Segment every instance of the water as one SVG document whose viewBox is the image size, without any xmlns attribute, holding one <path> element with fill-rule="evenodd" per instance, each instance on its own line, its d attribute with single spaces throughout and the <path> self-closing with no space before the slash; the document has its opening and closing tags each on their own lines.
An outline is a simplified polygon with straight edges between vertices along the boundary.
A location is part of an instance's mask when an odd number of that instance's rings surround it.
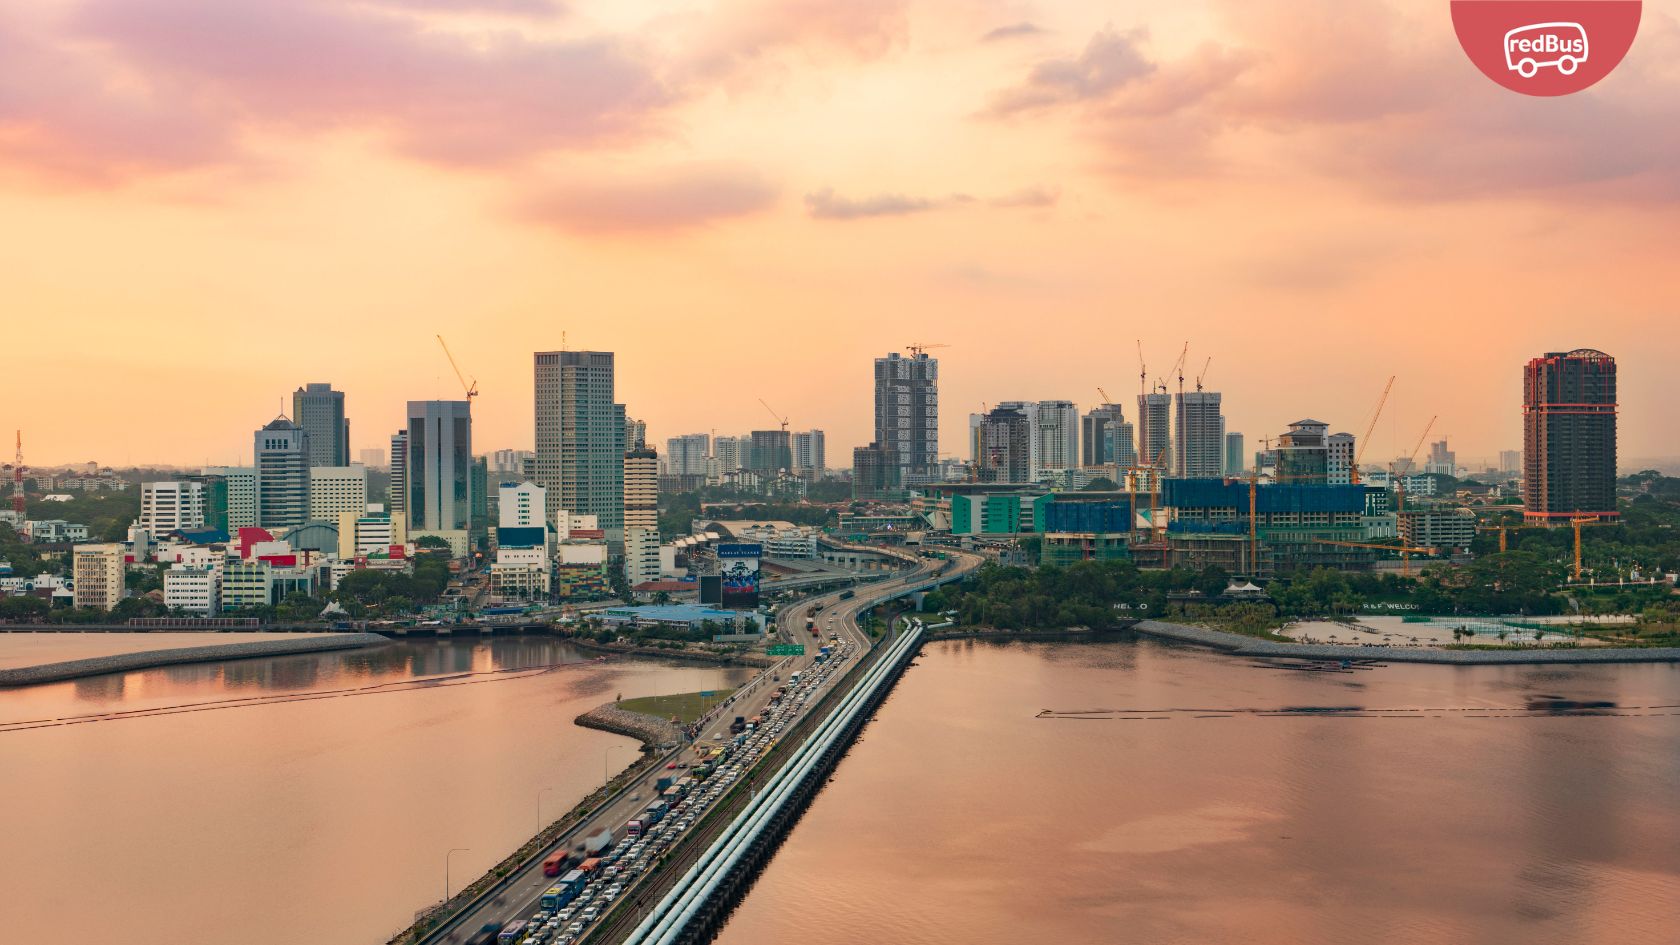
<svg viewBox="0 0 1680 945">
<path fill-rule="evenodd" d="M 536 832 L 539 814 L 551 821 L 638 756 L 634 740 L 573 726 L 575 716 L 622 693 L 623 698 L 737 686 L 751 671 L 637 661 L 591 662 L 569 645 L 547 638 L 507 638 L 490 641 L 424 641 L 356 651 L 174 667 L 0 692 L 0 942 L 49 941 L 73 927 L 75 938 L 137 945 L 224 942 L 258 945 L 382 942 L 443 894 L 448 849 L 471 848 L 447 859 L 453 889 L 478 876 Z"/>
<path fill-rule="evenodd" d="M 287 639 L 314 638 L 334 634 L 248 632 L 230 633 L 186 632 L 30 632 L 0 631 L 0 670 L 48 663 L 146 651 Z"/>
<path fill-rule="evenodd" d="M 1202 650 L 1145 641 L 1098 644 L 932 643 L 902 681 L 719 935 L 720 945 L 899 943 L 903 945 L 1013 945 L 1023 940 L 1052 943 L 1277 943 L 1516 943 L 1539 945 L 1673 943 L 1680 915 L 1680 668 L 1667 665 L 1568 667 L 1444 667 L 1397 665 L 1364 672 L 1312 673 L 1266 668 Z M 1540 697 L 1616 702 L 1613 712 L 1538 716 L 1527 707 Z M 1042 710 L 1116 710 L 1039 719 Z M 1325 716 L 1325 707 L 1359 708 Z"/>
</svg>

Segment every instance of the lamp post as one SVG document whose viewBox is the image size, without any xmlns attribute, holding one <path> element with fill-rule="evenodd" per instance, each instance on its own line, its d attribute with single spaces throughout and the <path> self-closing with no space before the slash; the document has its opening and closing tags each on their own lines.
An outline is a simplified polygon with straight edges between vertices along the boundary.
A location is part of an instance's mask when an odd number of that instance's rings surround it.
<svg viewBox="0 0 1680 945">
<path fill-rule="evenodd" d="M 624 747 L 620 745 L 614 745 L 606 748 L 603 755 L 604 784 L 610 787 L 611 778 L 608 763 L 611 751 Z"/>
<path fill-rule="evenodd" d="M 447 903 L 450 897 L 450 861 L 454 852 L 470 852 L 470 848 L 451 848 L 446 854 L 445 893 L 443 902 Z"/>
<path fill-rule="evenodd" d="M 542 815 L 542 804 L 543 796 L 547 791 L 554 790 L 553 786 L 541 788 L 537 795 L 537 830 L 540 835 L 544 826 L 544 821 Z"/>
</svg>

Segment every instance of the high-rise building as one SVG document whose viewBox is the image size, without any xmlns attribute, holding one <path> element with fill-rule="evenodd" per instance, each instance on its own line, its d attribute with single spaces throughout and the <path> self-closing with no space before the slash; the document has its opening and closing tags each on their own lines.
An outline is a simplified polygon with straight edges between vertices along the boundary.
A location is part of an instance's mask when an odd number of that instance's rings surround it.
<svg viewBox="0 0 1680 945">
<path fill-rule="evenodd" d="M 1326 440 L 1326 483 L 1333 485 L 1347 485 L 1353 482 L 1352 475 L 1355 457 L 1355 436 L 1350 433 L 1341 432 L 1329 436 Z"/>
<path fill-rule="evenodd" d="M 499 480 L 522 479 L 526 466 L 530 460 L 534 458 L 534 452 L 511 449 L 499 449 L 489 455 L 488 471 Z"/>
<path fill-rule="evenodd" d="M 109 611 L 123 598 L 125 583 L 125 547 L 119 543 L 102 544 L 82 544 L 74 546 L 72 572 L 74 580 L 73 606 Z"/>
<path fill-rule="evenodd" d="M 761 475 L 773 475 L 784 470 L 792 470 L 793 464 L 790 432 L 784 429 L 751 431 L 749 453 L 745 468 Z"/>
<path fill-rule="evenodd" d="M 377 448 L 364 448 L 358 451 L 358 463 L 371 470 L 384 470 L 388 468 L 388 456 L 387 451 L 376 447 Z"/>
<path fill-rule="evenodd" d="M 1424 469 L 1426 473 L 1450 476 L 1455 476 L 1457 472 L 1456 453 L 1449 448 L 1448 440 L 1444 438 L 1431 444 L 1429 457 L 1426 461 Z"/>
<path fill-rule="evenodd" d="M 640 449 L 646 447 L 646 437 L 647 425 L 644 420 L 632 419 L 626 419 L 626 433 L 627 449 L 632 450 Z"/>
<path fill-rule="evenodd" d="M 278 417 L 254 434 L 254 447 L 257 525 L 267 529 L 283 528 L 305 524 L 308 520 L 309 502 L 309 452 L 307 434 L 286 417 Z"/>
<path fill-rule="evenodd" d="M 1031 422 L 1022 410 L 1004 406 L 999 406 L 986 414 L 977 431 L 977 475 L 981 482 L 1024 483 L 1030 482 L 1032 473 Z"/>
<path fill-rule="evenodd" d="M 1031 474 L 1034 482 L 1047 472 L 1058 472 L 1076 468 L 1080 465 L 1079 431 L 1081 419 L 1076 405 L 1067 400 L 1047 400 L 1037 402 L 1030 415 L 1034 467 Z"/>
<path fill-rule="evenodd" d="M 1166 393 L 1139 394 L 1138 402 L 1139 406 L 1137 424 L 1137 465 L 1155 467 L 1170 468 L 1175 458 L 1171 446 L 1170 424 L 1172 397 Z"/>
<path fill-rule="evenodd" d="M 405 517 L 407 509 L 407 486 L 406 477 L 407 455 L 407 431 L 399 431 L 391 436 L 390 442 L 389 479 L 387 508 L 394 517 Z"/>
<path fill-rule="evenodd" d="M 1617 518 L 1615 486 L 1617 467 L 1617 375 L 1615 359 L 1595 349 L 1578 349 L 1567 352 L 1551 352 L 1530 361 L 1525 368 L 1524 409 L 1523 491 L 1526 521 L 1562 525 L 1577 517 Z"/>
<path fill-rule="evenodd" d="M 707 475 L 724 476 L 738 471 L 745 465 L 746 455 L 751 441 L 743 442 L 742 438 L 733 436 L 720 436 L 713 441 L 713 461 L 708 466 Z M 711 467 L 716 466 L 715 472 Z"/>
<path fill-rule="evenodd" d="M 157 481 L 140 483 L 140 513 L 137 524 L 153 536 L 162 536 L 178 530 L 194 530 L 206 527 L 205 484 L 200 481 Z"/>
<path fill-rule="evenodd" d="M 1112 426 L 1125 422 L 1123 406 L 1119 404 L 1105 403 L 1092 409 L 1082 418 L 1081 431 L 1081 465 L 1088 467 L 1121 462 L 1115 456 L 1116 438 L 1109 432 Z M 1132 444 L 1127 442 L 1127 451 L 1131 452 Z"/>
<path fill-rule="evenodd" d="M 791 442 L 792 468 L 795 473 L 815 478 L 820 476 L 826 471 L 825 442 L 825 432 L 817 428 L 809 431 L 793 432 Z"/>
<path fill-rule="evenodd" d="M 295 423 L 308 437 L 309 465 L 324 467 L 340 467 L 349 465 L 349 438 L 344 393 L 333 389 L 329 383 L 309 383 L 294 391 L 292 416 Z"/>
<path fill-rule="evenodd" d="M 594 515 L 610 541 L 622 542 L 623 519 L 623 466 L 627 437 L 624 405 L 614 402 L 615 360 L 613 352 L 587 351 L 535 352 L 535 481 L 545 488 L 550 517 L 565 509 L 574 514 Z"/>
<path fill-rule="evenodd" d="M 1175 475 L 1181 478 L 1217 478 L 1223 475 L 1224 457 L 1222 394 L 1209 391 L 1180 391 L 1175 395 L 1176 421 L 1175 456 L 1172 468 Z"/>
<path fill-rule="evenodd" d="M 407 405 L 406 456 L 404 464 L 405 509 L 410 532 L 466 530 L 472 528 L 473 498 L 472 488 L 474 459 L 472 452 L 470 401 L 409 401 Z"/>
<path fill-rule="evenodd" d="M 1228 431 L 1225 435 L 1225 473 L 1228 477 L 1242 474 L 1247 466 L 1245 452 L 1244 435 L 1240 432 L 1232 432 Z"/>
<path fill-rule="evenodd" d="M 1275 470 L 1279 482 L 1290 485 L 1326 484 L 1328 472 L 1327 424 L 1316 420 L 1306 419 L 1290 424 L 1289 431 L 1279 436 L 1275 456 Z"/>
<path fill-rule="evenodd" d="M 902 497 L 902 483 L 899 477 L 902 469 L 895 452 L 890 445 L 876 442 L 864 447 L 855 447 L 853 451 L 853 495 L 855 499 L 864 500 L 896 499 Z"/>
<path fill-rule="evenodd" d="M 526 527 L 544 527 L 546 523 L 546 510 L 545 489 L 531 482 L 504 482 L 499 485 L 498 506 L 498 526 L 503 528 Z"/>
<path fill-rule="evenodd" d="M 1502 474 L 1520 476 L 1522 472 L 1522 466 L 1523 454 L 1521 450 L 1501 450 L 1499 454 L 1499 470 Z"/>
<path fill-rule="evenodd" d="M 874 360 L 875 442 L 892 449 L 900 465 L 900 482 L 905 484 L 937 477 L 938 451 L 938 360 L 918 350 L 907 358 L 896 352 Z"/>
<path fill-rule="evenodd" d="M 361 513 L 365 511 L 369 499 L 366 467 L 360 465 L 331 467 L 314 467 L 310 468 L 308 517 L 310 521 L 336 523 L 344 512 Z"/>
<path fill-rule="evenodd" d="M 644 447 L 628 451 L 624 456 L 623 481 L 624 485 L 623 522 L 625 528 L 640 527 L 658 530 L 658 455 L 655 450 Z"/>
<path fill-rule="evenodd" d="M 231 534 L 243 527 L 255 527 L 258 523 L 256 467 L 235 467 L 209 466 L 202 469 L 201 476 L 208 490 L 218 488 L 211 484 L 220 482 L 220 489 L 225 490 L 225 508 L 222 520 L 218 521 L 211 514 L 213 499 L 207 499 L 206 526 L 226 530 Z"/>
<path fill-rule="evenodd" d="M 707 474 L 707 461 L 710 457 L 711 449 L 711 436 L 706 433 L 696 433 L 667 438 L 665 457 L 668 474 L 678 476 L 703 476 Z"/>
</svg>

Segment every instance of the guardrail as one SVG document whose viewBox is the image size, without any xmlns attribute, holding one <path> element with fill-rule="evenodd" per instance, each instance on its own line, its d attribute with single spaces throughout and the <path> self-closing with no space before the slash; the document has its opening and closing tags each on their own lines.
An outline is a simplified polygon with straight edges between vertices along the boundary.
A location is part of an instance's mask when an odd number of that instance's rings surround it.
<svg viewBox="0 0 1680 945">
<path fill-rule="evenodd" d="M 669 945 L 678 940 L 767 831 L 828 754 L 872 704 L 882 685 L 894 677 L 906 655 L 914 649 L 922 636 L 919 626 L 898 638 L 788 762 L 678 882 L 625 940 L 626 945 Z"/>
</svg>

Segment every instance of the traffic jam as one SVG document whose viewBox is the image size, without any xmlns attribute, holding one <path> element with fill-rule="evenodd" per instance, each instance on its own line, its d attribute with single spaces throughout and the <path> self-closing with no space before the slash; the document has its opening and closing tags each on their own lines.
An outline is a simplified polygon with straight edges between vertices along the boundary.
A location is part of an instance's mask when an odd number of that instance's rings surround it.
<svg viewBox="0 0 1680 945">
<path fill-rule="evenodd" d="M 656 795 L 640 813 L 615 830 L 603 830 L 574 849 L 554 852 L 543 862 L 543 873 L 554 881 L 540 896 L 538 910 L 527 917 L 486 925 L 468 939 L 469 945 L 570 945 L 582 938 L 639 877 L 657 867 L 665 853 L 775 744 L 784 728 L 793 721 L 839 666 L 852 656 L 853 644 L 834 637 L 821 647 L 809 669 L 792 673 L 785 684 L 773 692 L 764 711 L 751 719 L 736 715 L 728 732 L 694 744 L 695 764 L 672 762 L 655 784 Z"/>
</svg>

